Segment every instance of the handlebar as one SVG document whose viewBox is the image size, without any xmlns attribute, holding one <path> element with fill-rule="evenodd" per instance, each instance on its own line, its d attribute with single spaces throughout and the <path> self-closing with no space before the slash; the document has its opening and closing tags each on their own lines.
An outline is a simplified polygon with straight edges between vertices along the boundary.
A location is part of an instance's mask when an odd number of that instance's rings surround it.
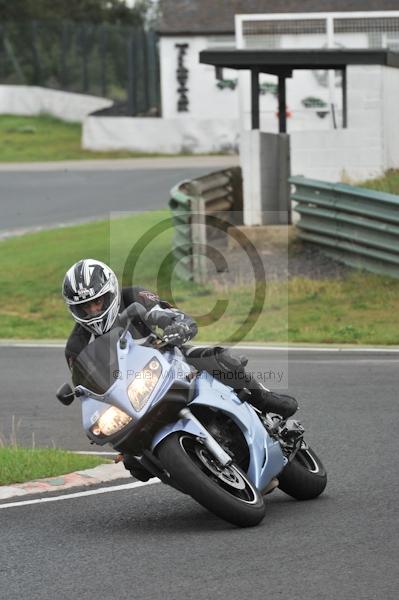
<svg viewBox="0 0 399 600">
<path fill-rule="evenodd" d="M 121 336 L 119 342 L 121 349 L 126 349 L 126 334 L 132 321 L 135 319 L 139 319 L 145 322 L 146 320 L 147 312 L 143 305 L 137 302 L 134 302 L 127 307 L 124 311 L 119 314 L 119 320 L 121 325 L 125 325 Z M 147 341 L 153 341 L 149 338 L 153 337 L 154 345 L 157 349 L 162 348 L 168 345 L 168 342 L 164 341 L 159 335 L 154 332 L 150 326 L 146 322 L 146 325 L 151 332 Z"/>
</svg>

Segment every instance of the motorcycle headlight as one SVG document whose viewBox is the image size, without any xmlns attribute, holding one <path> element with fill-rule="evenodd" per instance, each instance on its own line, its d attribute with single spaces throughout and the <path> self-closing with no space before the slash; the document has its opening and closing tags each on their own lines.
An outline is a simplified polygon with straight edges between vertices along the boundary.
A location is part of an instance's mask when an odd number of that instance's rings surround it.
<svg viewBox="0 0 399 600">
<path fill-rule="evenodd" d="M 104 412 L 92 428 L 93 435 L 102 435 L 109 436 L 117 432 L 127 425 L 132 419 L 129 415 L 119 409 L 115 407 L 111 407 Z"/>
<path fill-rule="evenodd" d="M 152 392 L 159 381 L 162 370 L 160 362 L 154 357 L 142 370 L 137 373 L 133 381 L 128 386 L 127 391 L 129 399 L 134 409 L 138 412 L 146 405 Z"/>
</svg>

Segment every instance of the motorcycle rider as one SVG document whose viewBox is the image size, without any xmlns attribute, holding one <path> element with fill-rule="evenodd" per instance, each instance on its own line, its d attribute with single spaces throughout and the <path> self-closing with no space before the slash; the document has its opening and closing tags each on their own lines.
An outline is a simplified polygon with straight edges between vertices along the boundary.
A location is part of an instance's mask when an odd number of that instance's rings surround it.
<svg viewBox="0 0 399 600">
<path fill-rule="evenodd" d="M 188 363 L 199 371 L 205 370 L 213 376 L 236 390 L 240 396 L 262 412 L 271 412 L 281 415 L 285 420 L 297 411 L 297 401 L 289 396 L 276 394 L 268 390 L 252 376 L 245 371 L 246 359 L 242 357 L 237 358 L 227 349 L 219 347 L 194 347 L 186 344 L 197 334 L 197 325 L 192 318 L 160 298 L 148 289 L 138 286 L 126 287 L 121 290 L 115 273 L 103 262 L 93 259 L 82 259 L 69 268 L 64 278 L 62 291 L 65 302 L 76 323 L 67 341 L 65 354 L 70 370 L 80 352 L 95 338 L 109 331 L 117 322 L 118 313 L 134 302 L 140 303 L 147 311 L 145 318 L 131 323 L 130 330 L 133 338 L 144 344 L 154 327 L 158 327 L 163 330 L 163 339 L 172 345 L 180 347 Z M 139 479 L 148 478 L 148 472 L 132 457 L 124 457 L 125 466 Z"/>
</svg>

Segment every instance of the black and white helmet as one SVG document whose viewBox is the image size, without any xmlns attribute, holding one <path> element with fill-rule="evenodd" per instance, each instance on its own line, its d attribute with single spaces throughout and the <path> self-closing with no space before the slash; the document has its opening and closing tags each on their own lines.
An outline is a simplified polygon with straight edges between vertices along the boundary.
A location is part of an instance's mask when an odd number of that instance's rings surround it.
<svg viewBox="0 0 399 600">
<path fill-rule="evenodd" d="M 95 335 L 101 335 L 110 330 L 118 314 L 120 303 L 120 294 L 119 285 L 115 274 L 105 263 L 92 259 L 84 259 L 73 265 L 66 273 L 63 284 L 63 297 L 75 321 Z M 88 304 L 100 297 L 103 301 L 97 312 L 87 310 Z"/>
</svg>

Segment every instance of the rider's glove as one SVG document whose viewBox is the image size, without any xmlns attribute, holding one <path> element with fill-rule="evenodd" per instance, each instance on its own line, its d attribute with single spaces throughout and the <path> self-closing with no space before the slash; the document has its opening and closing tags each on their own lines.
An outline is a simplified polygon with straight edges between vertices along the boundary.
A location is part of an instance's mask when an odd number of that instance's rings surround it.
<svg viewBox="0 0 399 600">
<path fill-rule="evenodd" d="M 191 332 L 190 328 L 188 324 L 183 322 L 177 322 L 179 323 L 174 323 L 166 327 L 164 330 L 163 340 L 168 343 L 174 346 L 180 346 L 187 342 L 191 337 Z"/>
</svg>

